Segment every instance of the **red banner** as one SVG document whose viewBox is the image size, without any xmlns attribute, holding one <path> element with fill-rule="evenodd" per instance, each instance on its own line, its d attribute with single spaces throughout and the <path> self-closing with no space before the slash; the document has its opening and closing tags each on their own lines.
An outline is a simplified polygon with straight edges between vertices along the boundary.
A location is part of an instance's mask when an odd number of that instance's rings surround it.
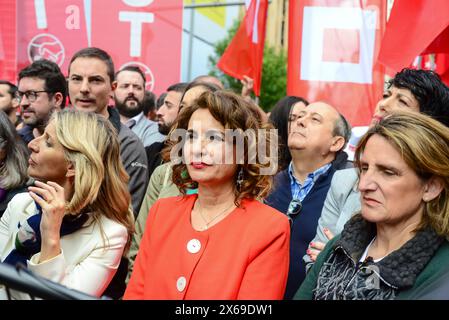
<svg viewBox="0 0 449 320">
<path fill-rule="evenodd" d="M 299 0 L 290 2 L 289 15 L 289 36 L 288 81 L 287 90 L 288 94 L 304 97 L 311 102 L 318 101 L 325 101 L 336 107 L 350 122 L 352 126 L 369 125 L 376 104 L 382 95 L 384 82 L 384 68 L 376 62 L 386 22 L 386 0 Z"/>
<path fill-rule="evenodd" d="M 106 50 L 112 57 L 117 70 L 128 64 L 139 65 L 147 75 L 147 89 L 159 94 L 172 84 L 178 82 L 180 78 L 181 59 L 183 0 L 133 0 L 121 1 L 97 0 L 92 2 L 92 44 Z M 107 17 L 103 18 L 106 12 L 108 13 Z"/>
<path fill-rule="evenodd" d="M 16 34 L 16 7 L 15 0 L 2 0 L 0 4 L 0 11 L 1 15 L 0 22 L 0 79 L 7 80 L 13 83 L 16 82 Z"/>
<path fill-rule="evenodd" d="M 60 67 L 64 74 L 67 74 L 68 64 L 72 55 L 81 48 L 88 46 L 87 38 L 86 21 L 84 14 L 83 0 L 35 0 L 33 1 L 17 1 L 17 12 L 20 17 L 17 27 L 18 40 L 17 45 L 17 58 L 18 70 L 22 69 L 33 61 L 38 59 L 43 58 L 56 62 Z"/>
</svg>

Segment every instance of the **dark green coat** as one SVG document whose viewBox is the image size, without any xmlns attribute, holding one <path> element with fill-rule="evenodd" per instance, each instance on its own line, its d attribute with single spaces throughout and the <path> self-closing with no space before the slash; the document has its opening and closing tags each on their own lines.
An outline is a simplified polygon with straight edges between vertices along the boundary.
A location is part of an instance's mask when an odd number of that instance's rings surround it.
<svg viewBox="0 0 449 320">
<path fill-rule="evenodd" d="M 408 247 L 411 252 L 407 252 L 405 255 L 409 257 L 408 264 L 413 263 L 413 257 L 420 257 L 420 261 L 424 261 L 421 267 L 418 262 L 414 266 L 414 270 L 419 270 L 416 275 L 409 276 L 406 280 L 400 279 L 395 283 L 395 277 L 403 273 L 397 271 L 397 275 L 386 275 L 386 279 L 397 287 L 396 292 L 395 299 L 403 300 L 418 299 L 424 295 L 427 299 L 434 288 L 438 286 L 440 279 L 449 271 L 449 242 L 437 236 L 432 231 L 418 232 L 415 237 L 397 251 L 390 254 L 393 257 L 400 256 L 404 257 L 404 249 L 402 248 Z M 369 223 L 363 220 L 360 215 L 350 220 L 341 234 L 330 241 L 318 257 L 316 262 L 309 272 L 304 282 L 295 295 L 294 299 L 299 300 L 310 300 L 314 298 L 313 290 L 317 287 L 317 283 L 319 275 L 324 263 L 329 261 L 331 257 L 345 242 L 342 237 L 353 241 L 354 247 L 344 248 L 357 262 L 367 245 L 375 234 L 375 225 Z M 425 254 L 430 252 L 430 257 L 426 260 L 421 253 Z M 387 272 L 394 273 L 396 268 L 392 268 Z M 380 276 L 385 276 L 381 269 Z M 400 263 L 396 269 L 400 269 Z M 357 223 L 357 228 L 353 228 Z M 414 239 L 419 237 L 421 240 Z M 352 236 L 347 233 L 350 232 Z M 417 236 L 421 233 L 420 237 Z M 388 256 L 384 258 L 386 260 Z"/>
</svg>

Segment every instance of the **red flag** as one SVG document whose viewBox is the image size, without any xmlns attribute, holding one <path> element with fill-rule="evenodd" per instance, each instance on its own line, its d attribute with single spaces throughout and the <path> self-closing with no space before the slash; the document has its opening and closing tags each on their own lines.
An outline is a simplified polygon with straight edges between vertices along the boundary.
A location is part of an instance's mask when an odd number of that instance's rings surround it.
<svg viewBox="0 0 449 320">
<path fill-rule="evenodd" d="M 263 53 L 265 38 L 265 32 L 268 4 L 268 0 L 252 0 L 248 8 L 244 18 L 234 37 L 218 62 L 217 67 L 227 74 L 233 77 L 242 80 L 244 75 L 251 77 L 254 81 L 254 91 L 256 96 L 260 96 L 260 90 L 262 73 Z"/>
<path fill-rule="evenodd" d="M 445 0 L 416 0 L 412 1 L 406 0 L 395 0 L 387 26 L 384 38 L 383 38 L 379 55 L 379 61 L 387 67 L 388 73 L 393 74 L 410 65 L 415 58 L 421 54 L 436 53 L 449 53 L 449 1 Z"/>
<path fill-rule="evenodd" d="M 436 69 L 435 70 L 440 76 L 442 80 L 445 84 L 449 86 L 449 54 L 436 54 L 435 57 L 435 65 Z"/>
<path fill-rule="evenodd" d="M 299 0 L 289 2 L 289 40 L 287 94 L 303 97 L 312 102 L 321 101 L 328 102 L 337 108 L 348 120 L 354 126 L 363 126 L 370 123 L 375 106 L 382 95 L 384 80 L 384 67 L 375 62 L 380 48 L 380 43 L 385 29 L 386 19 L 386 0 Z"/>
</svg>

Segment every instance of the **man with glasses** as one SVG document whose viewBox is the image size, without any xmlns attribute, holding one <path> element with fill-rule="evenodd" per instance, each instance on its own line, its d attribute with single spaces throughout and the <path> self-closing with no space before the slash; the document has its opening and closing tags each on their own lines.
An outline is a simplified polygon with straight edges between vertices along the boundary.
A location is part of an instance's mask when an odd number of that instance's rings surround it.
<svg viewBox="0 0 449 320">
<path fill-rule="evenodd" d="M 48 60 L 43 59 L 35 61 L 30 65 L 26 67 L 19 72 L 19 78 L 18 89 L 15 93 L 15 98 L 19 104 L 24 125 L 18 132 L 26 144 L 35 138 L 42 135 L 50 117 L 52 112 L 61 110 L 65 106 L 65 102 L 67 93 L 66 86 L 66 81 L 57 64 Z"/>
<path fill-rule="evenodd" d="M 290 253 L 290 265 L 286 290 L 284 298 L 291 299 L 305 278 L 305 265 L 302 258 L 306 251 L 310 240 L 314 237 L 317 224 L 334 172 L 348 166 L 346 154 L 342 151 L 349 139 L 351 128 L 345 118 L 334 108 L 326 103 L 318 102 L 306 106 L 302 102 L 294 105 L 289 117 L 288 140 L 288 146 L 293 159 L 288 167 L 276 175 L 273 192 L 264 200 L 267 204 L 284 213 L 289 217 L 291 224 Z"/>
</svg>

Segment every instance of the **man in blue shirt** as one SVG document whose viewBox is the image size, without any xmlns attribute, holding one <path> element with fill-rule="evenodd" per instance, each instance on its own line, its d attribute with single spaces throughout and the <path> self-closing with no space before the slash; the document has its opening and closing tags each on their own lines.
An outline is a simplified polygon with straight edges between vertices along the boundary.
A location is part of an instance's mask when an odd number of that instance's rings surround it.
<svg viewBox="0 0 449 320">
<path fill-rule="evenodd" d="M 342 151 L 349 139 L 351 128 L 345 118 L 333 107 L 323 102 L 317 102 L 306 106 L 302 104 L 295 104 L 290 113 L 288 123 L 289 127 L 288 146 L 292 157 L 292 161 L 286 170 L 282 171 L 275 176 L 274 190 L 265 200 L 267 204 L 288 215 L 291 222 L 290 257 L 290 267 L 285 295 L 285 299 L 291 299 L 296 292 L 305 277 L 305 265 L 301 258 L 306 252 L 308 244 L 314 236 L 319 216 L 334 172 L 347 166 L 347 155 Z"/>
</svg>

